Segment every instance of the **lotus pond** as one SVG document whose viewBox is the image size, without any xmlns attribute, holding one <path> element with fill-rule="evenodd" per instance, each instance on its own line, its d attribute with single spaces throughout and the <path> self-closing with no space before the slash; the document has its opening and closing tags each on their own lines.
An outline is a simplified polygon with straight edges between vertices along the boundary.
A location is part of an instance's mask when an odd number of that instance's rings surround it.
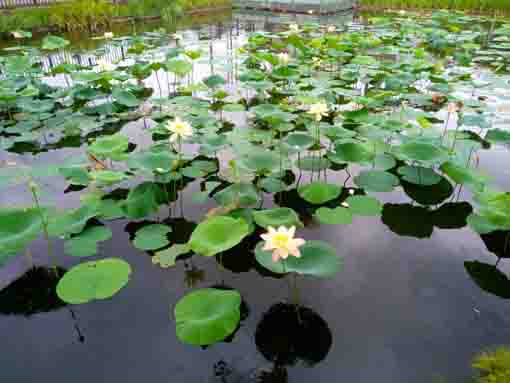
<svg viewBox="0 0 510 383">
<path fill-rule="evenodd" d="M 438 11 L 428 17 L 372 16 L 353 23 L 315 22 L 268 25 L 256 32 L 247 20 L 170 34 L 163 29 L 126 36 L 105 36 L 90 60 L 76 60 L 67 39 L 47 35 L 38 46 L 26 43 L 29 35 L 18 31 L 18 40 L 0 56 L 0 327 L 2 335 L 1 377 L 8 382 L 52 381 L 251 382 L 369 381 L 426 383 L 444 377 L 449 382 L 467 382 L 470 361 L 480 350 L 510 343 L 510 266 L 504 259 L 510 257 L 510 129 L 510 23 Z M 103 58 L 116 49 L 123 53 L 113 62 Z M 64 57 L 59 61 L 46 65 L 50 57 Z"/>
</svg>

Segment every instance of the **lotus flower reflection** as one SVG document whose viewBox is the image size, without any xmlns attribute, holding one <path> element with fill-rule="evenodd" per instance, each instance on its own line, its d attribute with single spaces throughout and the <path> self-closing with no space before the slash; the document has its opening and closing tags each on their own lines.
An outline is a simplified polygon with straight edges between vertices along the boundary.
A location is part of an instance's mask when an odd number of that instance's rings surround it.
<svg viewBox="0 0 510 383">
<path fill-rule="evenodd" d="M 269 225 L 267 233 L 261 235 L 261 237 L 265 242 L 263 249 L 265 251 L 272 251 L 272 258 L 274 262 L 277 262 L 281 259 L 286 259 L 290 255 L 299 258 L 301 255 L 299 247 L 305 244 L 305 240 L 300 238 L 294 238 L 296 228 L 294 225 L 288 229 L 282 225 L 276 230 Z"/>
</svg>

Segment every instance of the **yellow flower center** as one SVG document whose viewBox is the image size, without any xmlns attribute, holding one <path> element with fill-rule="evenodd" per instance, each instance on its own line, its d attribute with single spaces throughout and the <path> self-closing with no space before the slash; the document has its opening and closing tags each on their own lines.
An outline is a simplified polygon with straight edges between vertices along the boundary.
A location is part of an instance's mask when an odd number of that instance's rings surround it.
<svg viewBox="0 0 510 383">
<path fill-rule="evenodd" d="M 289 243 L 289 239 L 290 239 L 288 235 L 284 233 L 278 233 L 273 236 L 273 244 L 279 248 L 287 248 Z"/>
<path fill-rule="evenodd" d="M 183 124 L 177 123 L 174 127 L 176 133 L 181 134 L 185 132 L 186 130 L 186 126 Z"/>
</svg>

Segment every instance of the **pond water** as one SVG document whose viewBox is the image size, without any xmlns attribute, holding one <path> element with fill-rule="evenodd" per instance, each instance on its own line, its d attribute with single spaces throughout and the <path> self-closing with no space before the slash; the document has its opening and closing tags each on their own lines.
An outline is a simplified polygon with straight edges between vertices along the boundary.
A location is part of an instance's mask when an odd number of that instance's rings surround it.
<svg viewBox="0 0 510 383">
<path fill-rule="evenodd" d="M 257 264 L 251 250 L 240 245 L 220 259 L 194 256 L 164 270 L 151 262 L 150 255 L 135 248 L 131 241 L 141 225 L 122 219 L 109 223 L 114 239 L 100 243 L 98 257 L 118 257 L 127 261 L 133 270 L 129 283 L 111 299 L 24 315 L 18 314 L 41 302 L 7 298 L 0 294 L 0 333 L 2 337 L 0 376 L 8 383 L 22 383 L 37 380 L 57 382 L 225 382 L 229 383 L 339 381 L 360 382 L 431 383 L 441 376 L 453 383 L 467 382 L 472 373 L 469 362 L 478 352 L 491 347 L 510 344 L 510 308 L 506 283 L 489 272 L 480 276 L 493 293 L 482 290 L 467 271 L 466 262 L 476 261 L 492 266 L 498 261 L 495 252 L 505 256 L 506 232 L 480 236 L 467 225 L 466 218 L 471 212 L 472 192 L 459 186 L 442 198 L 437 188 L 407 184 L 407 189 L 399 187 L 388 193 L 369 193 L 385 204 L 380 217 L 354 217 L 351 225 L 320 225 L 307 217 L 307 205 L 290 193 L 284 196 L 284 204 L 301 213 L 306 227 L 298 232 L 303 239 L 327 241 L 343 259 L 342 269 L 332 278 L 298 277 L 299 303 L 313 312 L 302 311 L 303 326 L 278 303 L 287 302 L 294 291 L 284 278 L 277 278 Z M 216 73 L 226 78 L 225 90 L 236 92 L 241 59 L 238 52 L 253 31 L 276 31 L 289 20 L 267 13 L 235 13 L 230 19 L 181 30 L 184 46 L 208 52 L 194 67 L 193 77 L 183 81 L 191 83 Z M 177 339 L 173 314 L 175 304 L 193 288 L 227 286 L 239 291 L 244 302 L 240 326 L 233 339 L 204 348 L 184 344 Z M 162 208 L 150 220 L 171 225 L 176 243 L 186 242 L 191 231 L 217 203 L 211 200 L 196 205 L 193 193 L 201 191 L 199 182 L 189 183 L 171 212 Z M 50 150 L 22 153 L 34 146 L 17 144 L 0 151 L 0 161 L 25 166 L 65 163 L 84 155 L 86 149 L 60 143 L 58 134 L 41 138 Z M 477 163 L 501 190 L 510 190 L 510 153 L 504 145 L 494 145 L 489 149 L 477 151 Z M 505 126 L 510 118 L 507 95 L 495 95 L 494 87 L 508 89 L 508 77 L 481 70 L 479 80 L 491 82 L 491 88 L 477 89 L 477 95 L 485 97 L 497 113 L 491 122 L 496 126 Z M 59 208 L 79 207 L 80 192 L 62 193 L 70 185 L 61 177 L 50 177 L 41 184 L 41 201 L 57 200 Z M 154 121 L 141 119 L 121 124 L 120 131 L 138 145 L 135 153 L 153 144 L 145 125 L 154 126 Z M 29 190 L 23 185 L 0 189 L 0 205 L 6 207 L 32 203 Z M 0 271 L 0 286 L 6 287 L 30 267 L 24 257 L 11 258 Z M 168 98 L 176 86 L 162 75 L 145 78 L 145 85 L 155 89 L 154 97 Z M 29 246 L 35 265 L 52 263 L 46 243 L 41 237 Z M 342 25 L 351 30 L 361 29 L 360 20 L 349 14 L 317 21 Z M 64 240 L 55 243 L 56 262 L 67 270 L 82 260 L 64 255 Z M 344 171 L 328 173 L 326 181 L 362 192 Z M 244 113 L 226 111 L 224 118 L 242 125 L 248 123 Z M 502 259 L 497 266 L 502 273 L 510 274 L 510 263 Z M 454 92 L 467 95 L 472 88 L 461 83 Z M 268 194 L 264 201 L 264 208 L 276 205 Z M 49 83 L 65 84 L 64 78 L 50 78 Z M 424 207 L 415 201 L 438 200 Z M 269 356 L 280 353 L 277 367 Z M 21 298 L 27 292 L 20 287 L 15 293 Z M 230 158 L 227 152 L 219 157 L 224 163 Z M 302 183 L 309 180 L 311 174 L 304 172 Z M 186 150 L 196 150 L 196 145 L 185 145 Z M 160 52 L 175 47 L 175 41 Z"/>
</svg>

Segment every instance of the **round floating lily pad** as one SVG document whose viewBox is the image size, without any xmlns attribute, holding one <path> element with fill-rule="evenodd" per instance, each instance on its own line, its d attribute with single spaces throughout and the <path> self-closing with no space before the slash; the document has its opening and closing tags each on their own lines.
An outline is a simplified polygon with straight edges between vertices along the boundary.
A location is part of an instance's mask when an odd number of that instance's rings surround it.
<svg viewBox="0 0 510 383">
<path fill-rule="evenodd" d="M 177 336 L 182 342 L 193 345 L 200 346 L 210 345 L 222 341 L 234 332 L 240 321 L 240 317 L 241 295 L 236 291 L 207 288 L 194 291 L 183 297 L 176 305 L 174 309 L 174 313 L 176 324 L 176 332 Z"/>
<path fill-rule="evenodd" d="M 432 169 L 423 167 L 415 166 L 403 166 L 398 168 L 397 172 L 400 174 L 405 181 L 415 184 L 428 186 L 437 184 L 441 181 L 442 177 Z"/>
<path fill-rule="evenodd" d="M 399 185 L 399 179 L 391 173 L 381 171 L 373 170 L 369 170 L 367 171 L 361 171 L 358 176 L 354 177 L 354 182 L 360 187 L 364 189 L 369 191 L 380 192 L 388 192 L 392 191 L 395 187 Z"/>
<path fill-rule="evenodd" d="M 383 206 L 376 198 L 369 196 L 350 196 L 346 201 L 349 205 L 350 209 L 353 214 L 361 216 L 379 216 L 382 212 Z"/>
<path fill-rule="evenodd" d="M 333 209 L 325 207 L 320 207 L 315 213 L 315 215 L 320 222 L 326 224 L 352 224 L 352 213 L 347 209 L 342 207 L 338 207 Z"/>
<path fill-rule="evenodd" d="M 341 193 L 342 187 L 333 184 L 329 184 L 321 182 L 315 182 L 299 187 L 298 192 L 301 198 L 305 200 L 310 203 L 320 205 L 332 200 L 338 197 Z"/>
<path fill-rule="evenodd" d="M 253 211 L 253 217 L 256 224 L 264 228 L 271 226 L 276 228 L 280 226 L 290 227 L 293 226 L 300 227 L 304 227 L 303 223 L 300 221 L 299 217 L 295 211 L 289 208 L 281 207 L 282 208 L 277 208 L 259 211 Z"/>
<path fill-rule="evenodd" d="M 74 267 L 65 274 L 59 282 L 56 289 L 60 299 L 67 303 L 74 304 L 80 304 L 89 302 L 93 300 L 106 299 L 111 297 L 127 284 L 131 271 L 130 265 L 122 259 L 114 258 L 108 258 L 100 260 L 82 263 Z"/>
<path fill-rule="evenodd" d="M 374 159 L 374 165 L 376 169 L 384 171 L 394 168 L 396 165 L 396 161 L 395 159 L 392 155 L 385 153 L 381 154 L 378 154 Z"/>
<path fill-rule="evenodd" d="M 299 248 L 302 257 L 297 258 L 290 255 L 287 259 L 276 262 L 273 261 L 271 252 L 262 250 L 263 242 L 258 244 L 255 253 L 257 261 L 264 267 L 273 272 L 282 274 L 292 272 L 320 277 L 329 277 L 335 274 L 341 268 L 341 258 L 337 256 L 334 248 L 325 242 L 312 240 L 314 241 L 307 241 L 304 245 Z"/>
<path fill-rule="evenodd" d="M 108 227 L 102 226 L 93 226 L 86 229 L 78 235 L 73 237 L 65 242 L 65 252 L 73 256 L 82 257 L 91 256 L 97 254 L 97 242 L 106 241 L 112 237 L 112 231 Z"/>
<path fill-rule="evenodd" d="M 161 224 L 150 224 L 152 225 L 145 226 L 136 232 L 136 235 L 133 244 L 137 249 L 145 251 L 150 250 L 154 250 L 159 249 L 169 244 L 167 236 L 172 230 L 169 226 Z"/>
<path fill-rule="evenodd" d="M 40 212 L 36 208 L 28 209 L 8 209 L 4 208 L 0 210 L 0 263 L 1 265 L 8 255 L 13 255 L 22 250 L 31 242 L 38 237 L 42 230 L 42 221 Z"/>
<path fill-rule="evenodd" d="M 285 143 L 291 148 L 294 150 L 305 150 L 309 148 L 313 145 L 315 141 L 310 135 L 303 133 L 289 133 L 285 139 Z"/>
<path fill-rule="evenodd" d="M 249 226 L 244 219 L 236 219 L 224 216 L 215 216 L 200 223 L 192 233 L 189 243 L 192 250 L 198 254 L 205 256 L 213 256 L 219 253 L 227 250 L 239 244 L 250 231 Z"/>
</svg>

